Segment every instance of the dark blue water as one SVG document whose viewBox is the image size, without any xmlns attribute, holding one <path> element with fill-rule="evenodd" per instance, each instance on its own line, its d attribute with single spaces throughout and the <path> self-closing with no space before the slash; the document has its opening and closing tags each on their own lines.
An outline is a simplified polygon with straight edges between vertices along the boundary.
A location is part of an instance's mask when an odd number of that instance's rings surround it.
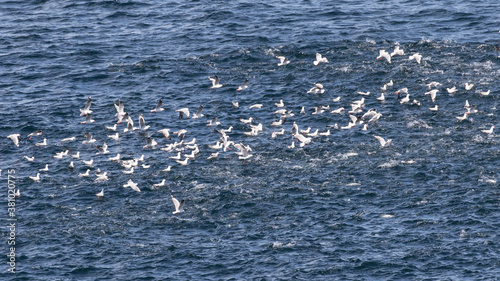
<svg viewBox="0 0 500 281">
<path fill-rule="evenodd" d="M 1 189 L 0 212 L 4 225 L 8 225 L 7 170 L 15 169 L 21 197 L 16 199 L 16 274 L 8 273 L 9 228 L 1 228 L 2 280 L 498 280 L 500 276 L 500 192 L 499 187 L 500 143 L 498 128 L 488 135 L 480 131 L 498 125 L 500 21 L 498 1 L 307 1 L 148 1 L 2 1 L 0 12 L 0 131 Z M 228 139 L 251 146 L 253 157 L 243 162 L 233 150 L 221 151 L 216 159 L 207 160 L 219 136 L 206 123 L 214 116 L 222 123 L 218 129 L 233 127 Z M 156 131 L 187 129 L 185 141 L 196 139 L 200 153 L 184 167 L 168 157 L 178 154 L 159 149 L 181 140 L 175 135 L 169 141 Z M 114 104 L 120 99 L 136 125 L 142 112 L 149 130 L 124 133 L 125 123 L 118 124 L 119 142 L 105 136 L 114 133 L 104 128 L 116 123 Z M 359 117 L 372 108 L 383 114 L 378 121 L 346 129 L 352 102 L 365 97 L 365 104 Z M 309 145 L 286 148 L 294 142 L 291 131 L 293 121 L 302 129 L 331 131 L 331 135 L 314 137 Z M 124 167 L 107 159 L 120 153 L 125 160 L 143 156 L 150 168 L 136 167 L 133 175 L 123 174 Z M 278 128 L 269 125 L 278 119 L 274 103 L 282 100 L 295 115 Z M 205 117 L 179 119 L 176 110 L 187 106 L 193 113 L 203 104 Z M 91 95 L 94 123 L 84 124 L 79 111 Z M 264 128 L 254 137 L 242 134 L 251 130 L 238 119 L 251 117 Z M 376 59 L 381 49 L 392 52 L 397 45 L 406 52 L 403 56 L 392 56 L 392 63 Z M 401 104 L 395 93 L 403 87 L 418 104 Z M 425 93 L 430 81 L 441 82 L 435 102 Z M 185 211 L 175 216 L 171 196 L 185 200 Z M 460 122 L 466 100 L 478 110 Z M 90 178 L 77 176 L 88 169 L 80 160 L 94 160 Z M 212 89 L 207 76 L 219 75 L 223 88 Z M 306 94 L 315 82 L 324 84 L 324 94 Z M 80 159 L 52 157 L 65 149 L 71 155 L 80 152 Z M 148 134 L 158 142 L 157 148 L 143 149 Z M 106 182 L 94 182 L 98 168 L 110 176 Z M 18 149 L 6 135 L 21 133 L 22 140 Z M 122 187 L 130 178 L 137 183 L 142 192 Z M 87 131 L 97 139 L 96 144 L 81 144 Z M 395 83 L 385 91 L 386 102 L 376 100 L 390 79 Z M 109 144 L 109 154 L 97 155 L 96 145 Z M 315 53 L 320 53 L 330 61 L 314 66 Z M 29 179 L 48 163 L 50 171 L 40 172 L 41 182 Z M 150 113 L 161 97 L 166 111 Z M 383 148 L 373 135 L 393 140 Z M 313 114 L 315 106 L 331 106 L 323 114 Z M 247 77 L 249 88 L 238 93 L 236 89 Z M 420 65 L 408 56 L 418 52 L 423 56 Z M 291 61 L 285 66 L 277 66 L 281 54 Z M 43 135 L 28 139 L 27 135 L 41 128 Z M 286 134 L 271 138 L 272 132 L 283 128 Z M 328 112 L 341 107 L 348 109 L 340 115 Z M 455 86 L 459 92 L 450 95 L 445 89 Z M 75 142 L 59 143 L 67 137 L 77 137 Z M 34 146 L 47 137 L 48 146 Z M 465 90 L 464 83 L 474 83 L 472 90 Z M 255 103 L 263 104 L 262 109 L 249 109 Z M 104 199 L 94 196 L 104 188 Z M 192 150 L 181 144 L 183 155 Z M 166 179 L 164 187 L 152 186 Z M 36 157 L 29 163 L 23 156 Z M 356 92 L 372 92 L 366 97 Z M 171 164 L 171 172 L 161 171 Z M 72 160 L 76 168 L 67 169 Z M 326 127 L 338 123 L 338 129 Z M 490 90 L 488 97 L 479 93 Z M 438 104 L 438 111 L 428 110 Z"/>
</svg>

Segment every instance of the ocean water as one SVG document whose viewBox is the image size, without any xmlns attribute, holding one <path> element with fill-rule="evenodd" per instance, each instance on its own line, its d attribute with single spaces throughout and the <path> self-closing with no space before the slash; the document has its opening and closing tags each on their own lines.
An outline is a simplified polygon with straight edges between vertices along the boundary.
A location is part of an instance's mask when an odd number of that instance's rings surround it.
<svg viewBox="0 0 500 281">
<path fill-rule="evenodd" d="M 1 280 L 500 280 L 500 192 L 499 188 L 500 140 L 497 127 L 490 135 L 480 131 L 499 125 L 500 5 L 495 1 L 296 1 L 2 1 L 0 29 L 0 105 L 1 214 L 3 218 Z M 239 160 L 235 146 L 207 160 L 220 136 L 206 123 L 216 116 L 219 130 L 233 127 L 228 140 L 251 146 L 251 159 Z M 15 199 L 15 273 L 10 273 L 8 183 L 9 170 L 15 170 L 15 186 L 22 196 Z M 179 152 L 160 150 L 180 140 L 174 132 L 186 128 L 185 143 L 194 139 L 200 152 L 183 167 L 171 158 Z M 106 137 L 115 133 L 105 128 L 117 122 L 115 106 L 120 99 L 137 127 L 142 112 L 149 129 L 123 133 L 126 121 L 118 125 L 119 141 Z M 347 129 L 351 104 L 364 98 L 364 107 L 354 115 L 360 117 L 371 108 L 382 114 L 377 122 L 367 122 Z M 331 135 L 311 137 L 311 143 L 302 147 L 291 134 L 294 121 L 302 129 Z M 133 174 L 124 174 L 122 165 L 107 159 L 119 153 L 125 161 L 145 155 Z M 274 103 L 281 101 L 295 114 L 278 127 L 270 125 L 279 118 Z M 252 117 L 264 129 L 256 136 L 246 136 L 251 127 L 238 120 Z M 203 104 L 203 118 L 180 118 L 175 110 L 188 107 L 192 115 Z M 80 112 L 90 95 L 93 123 L 85 124 Z M 378 60 L 379 50 L 393 51 L 397 45 L 406 54 Z M 425 94 L 431 81 L 441 82 L 435 101 Z M 171 196 L 185 201 L 184 212 L 175 215 Z M 52 157 L 67 149 L 70 156 L 80 151 L 80 159 Z M 218 76 L 223 87 L 212 90 L 208 77 Z M 78 177 L 89 168 L 81 161 L 94 159 L 90 177 Z M 325 93 L 307 93 L 315 82 L 324 85 Z M 95 183 L 97 170 L 108 173 L 109 180 Z M 122 186 L 130 179 L 137 183 L 141 193 Z M 85 131 L 91 133 L 97 141 L 93 144 L 83 144 Z M 17 148 L 7 135 L 21 133 L 21 143 Z M 97 155 L 96 145 L 108 144 L 109 154 Z M 328 58 L 328 63 L 313 64 L 317 52 Z M 473 110 L 463 122 L 456 119 L 466 112 L 466 100 Z M 385 87 L 385 102 L 378 101 L 383 85 L 392 80 L 394 85 Z M 150 113 L 161 97 L 165 111 Z M 159 144 L 154 148 L 145 148 L 147 135 Z M 166 128 L 171 129 L 171 141 L 156 131 Z M 383 148 L 374 135 L 393 140 Z M 407 87 L 411 102 L 401 103 L 406 94 L 396 91 Z M 291 62 L 279 67 L 277 56 L 284 56 Z M 415 53 L 423 55 L 420 64 L 408 57 Z M 190 154 L 192 149 L 182 143 L 180 154 Z M 40 129 L 44 134 L 29 139 L 28 134 Z M 339 115 L 329 112 L 341 107 L 347 109 Z M 246 90 L 235 91 L 248 78 Z M 273 138 L 271 133 L 282 129 L 286 132 Z M 76 137 L 76 141 L 60 143 L 63 138 Z M 464 83 L 474 83 L 472 90 L 465 90 Z M 451 94 L 445 89 L 456 86 L 458 92 Z M 46 137 L 48 146 L 35 146 Z M 326 112 L 312 114 L 322 105 Z M 39 173 L 39 183 L 29 178 Z M 165 178 L 165 186 L 153 187 Z M 48 163 L 50 170 L 38 172 Z M 31 163 L 23 156 L 36 157 Z M 103 199 L 94 195 L 103 190 Z M 256 103 L 264 106 L 250 109 Z"/>
</svg>

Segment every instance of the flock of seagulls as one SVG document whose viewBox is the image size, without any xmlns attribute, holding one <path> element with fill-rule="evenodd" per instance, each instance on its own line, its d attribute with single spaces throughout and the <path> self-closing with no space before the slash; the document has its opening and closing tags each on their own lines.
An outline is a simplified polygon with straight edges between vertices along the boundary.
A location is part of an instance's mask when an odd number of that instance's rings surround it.
<svg viewBox="0 0 500 281">
<path fill-rule="evenodd" d="M 68 168 L 85 167 L 85 173 L 78 173 L 78 177 L 94 177 L 94 183 L 109 181 L 111 173 L 95 167 L 94 157 L 104 158 L 122 169 L 120 174 L 130 177 L 124 187 L 141 193 L 141 186 L 132 178 L 137 169 L 147 169 L 152 165 L 145 163 L 144 155 L 138 158 L 118 154 L 112 157 L 107 142 L 119 142 L 124 135 L 136 131 L 138 136 L 144 139 L 144 151 L 158 149 L 166 153 L 165 158 L 174 161 L 179 166 L 187 166 L 200 156 L 200 146 L 195 138 L 187 141 L 188 130 L 182 129 L 172 132 L 170 128 L 154 128 L 147 124 L 144 114 L 140 113 L 138 117 L 138 126 L 136 128 L 130 112 L 126 112 L 124 103 L 119 99 L 114 105 L 116 111 L 114 124 L 104 126 L 110 133 L 97 139 L 88 131 L 83 132 L 81 136 L 74 136 L 58 140 L 62 144 L 71 143 L 81 139 L 81 144 L 95 147 L 95 153 L 84 155 L 77 151 L 66 149 L 53 155 L 54 159 L 71 159 Z M 276 101 L 272 106 L 259 103 L 248 105 L 250 112 L 273 106 L 276 119 L 268 124 L 257 123 L 252 116 L 237 119 L 245 130 L 239 134 L 248 137 L 258 137 L 270 129 L 270 138 L 274 139 L 288 135 L 293 140 L 285 147 L 292 149 L 309 145 L 317 138 L 328 138 L 333 130 L 348 130 L 359 126 L 365 131 L 380 120 L 385 114 L 374 108 L 366 110 L 366 101 L 373 95 L 368 91 L 356 91 L 359 97 L 342 106 L 337 104 L 341 102 L 341 96 L 331 99 L 333 105 L 316 105 L 310 115 L 328 114 L 346 116 L 346 124 L 328 124 L 324 130 L 308 128 L 300 129 L 295 116 L 306 114 L 312 110 L 302 107 L 295 112 L 282 100 Z M 206 146 L 210 153 L 206 159 L 214 161 L 223 153 L 234 154 L 243 164 L 253 157 L 253 149 L 239 140 L 233 140 L 232 135 L 233 126 L 224 129 L 216 116 L 202 122 L 219 139 L 214 143 Z M 393 93 L 388 93 L 395 83 L 391 80 L 380 87 L 380 96 L 372 98 L 380 103 L 386 102 L 387 95 L 392 96 L 402 105 L 422 105 L 415 97 L 420 93 L 410 94 L 407 88 L 401 88 Z M 451 95 L 460 90 L 455 86 L 446 89 L 440 82 L 429 82 L 422 91 L 420 97 L 429 96 L 433 106 L 428 109 L 432 111 L 438 111 L 439 107 L 437 103 L 441 97 L 440 92 L 445 91 Z M 193 115 L 187 107 L 174 110 L 179 119 L 200 119 L 205 117 L 201 104 Z M 81 124 L 87 126 L 96 122 L 92 117 L 92 97 L 88 98 L 83 109 L 79 109 L 81 115 L 84 119 Z M 380 49 L 377 60 L 385 59 L 390 64 L 392 57 L 406 55 L 399 45 L 391 53 Z M 464 113 L 456 117 L 458 123 L 467 119 L 469 115 L 479 113 L 476 107 L 465 100 Z M 327 90 L 322 84 L 315 82 L 308 91 L 304 91 L 304 95 L 323 95 Z M 39 169 L 35 176 L 28 176 L 32 181 L 39 182 L 44 181 L 40 174 L 50 172 L 50 163 Z M 373 138 L 384 148 L 391 145 L 393 140 L 386 137 L 373 134 Z M 184 211 L 184 200 L 179 201 L 171 195 L 175 210 L 172 214 L 176 215 Z M 15 133 L 7 136 L 17 148 L 21 145 L 22 139 L 20 134 Z M 208 77 L 211 82 L 210 90 L 223 87 L 218 76 Z M 150 112 L 157 114 L 166 111 L 161 98 Z M 327 58 L 317 52 L 313 65 L 330 63 Z M 285 67 L 292 62 L 283 56 L 275 56 L 279 60 L 278 67 Z M 235 90 L 239 92 L 249 89 L 249 80 L 247 79 Z M 415 53 L 407 58 L 421 64 L 422 55 Z M 42 130 L 38 130 L 28 135 L 28 139 L 43 136 Z M 493 135 L 495 126 L 491 125 L 488 129 L 481 130 L 482 134 Z M 36 142 L 35 147 L 45 147 L 49 145 L 46 137 L 40 142 Z M 464 91 L 471 91 L 476 85 L 468 82 L 464 86 Z M 164 179 L 151 186 L 157 188 L 167 185 L 166 180 Z M 26 161 L 35 162 L 35 156 L 24 155 Z M 240 107 L 240 101 L 232 101 L 232 106 L 236 108 Z M 99 198 L 104 197 L 104 188 L 95 195 Z M 168 165 L 161 172 L 169 172 L 174 166 Z M 490 95 L 489 91 L 479 91 L 480 96 Z M 291 132 L 282 126 L 292 123 Z"/>
</svg>

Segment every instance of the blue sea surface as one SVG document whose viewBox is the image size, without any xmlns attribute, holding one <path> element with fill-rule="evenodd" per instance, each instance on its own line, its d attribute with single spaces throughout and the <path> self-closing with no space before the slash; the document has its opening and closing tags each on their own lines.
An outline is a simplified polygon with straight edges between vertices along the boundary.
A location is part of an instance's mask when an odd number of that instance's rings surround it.
<svg viewBox="0 0 500 281">
<path fill-rule="evenodd" d="M 1 280 L 500 280 L 500 130 L 498 105 L 500 93 L 500 4 L 495 0 L 473 1 L 384 0 L 372 1 L 141 1 L 27 1 L 2 1 L 0 12 L 0 170 L 0 213 L 4 227 L 0 229 Z M 15 273 L 9 272 L 8 175 L 14 169 L 20 197 L 15 199 Z M 124 132 L 128 122 L 118 123 L 116 132 L 106 129 L 117 122 L 115 105 L 120 100 L 137 128 L 141 113 L 150 129 Z M 131 175 L 122 172 L 127 169 L 107 158 L 120 154 L 124 161 L 145 156 Z M 232 128 L 227 140 L 235 142 L 226 151 L 211 148 L 221 137 L 215 130 Z M 302 130 L 309 130 L 311 142 L 302 146 L 291 133 L 294 122 Z M 281 126 L 270 126 L 280 118 L 275 104 L 281 100 L 292 114 Z M 375 122 L 366 117 L 347 130 L 351 115 L 360 118 L 372 108 L 383 115 Z M 183 167 L 170 157 L 191 154 L 198 145 L 196 157 Z M 80 114 L 90 96 L 93 123 L 81 124 L 86 118 Z M 239 143 L 251 147 L 250 158 L 243 161 L 236 152 Z M 253 117 L 252 125 L 262 124 L 262 132 L 250 137 L 251 126 L 239 120 Z M 380 49 L 390 53 L 398 46 L 405 54 L 378 60 Z M 185 201 L 184 212 L 175 215 L 172 197 Z M 182 141 L 174 132 L 187 129 L 183 142 L 170 152 L 161 149 Z M 213 75 L 219 76 L 222 88 L 210 89 Z M 316 83 L 324 85 L 324 93 L 307 93 Z M 107 172 L 108 181 L 95 182 L 97 171 Z M 180 108 L 190 108 L 190 117 L 178 118 Z M 317 53 L 328 59 L 328 63 L 313 64 Z M 354 102 L 363 100 L 362 109 L 350 114 Z M 383 148 L 374 135 L 393 140 Z M 94 136 L 96 143 L 84 144 L 86 131 Z M 7 135 L 21 134 L 19 148 Z M 142 192 L 123 186 L 132 179 Z M 156 131 L 170 128 L 171 141 Z M 439 89 L 435 101 L 425 93 L 431 89 Z M 164 111 L 150 112 L 162 98 Z M 96 154 L 105 142 L 108 146 L 109 154 Z M 202 104 L 204 117 L 191 118 Z M 206 126 L 214 116 L 221 124 L 215 127 Z M 408 58 L 417 52 L 422 55 L 421 63 Z M 290 63 L 279 66 L 277 56 L 284 56 Z M 147 146 L 147 136 L 159 143 L 153 148 Z M 53 156 L 67 150 L 68 155 L 59 160 Z M 42 136 L 27 137 L 36 130 L 43 130 Z M 236 91 L 247 78 L 248 89 Z M 106 136 L 119 132 L 118 142 Z M 90 177 L 78 177 L 90 168 Z M 219 152 L 216 159 L 206 159 L 214 152 Z M 81 162 L 93 159 L 92 168 Z M 48 146 L 35 146 L 46 138 Z M 30 179 L 40 172 L 40 182 Z M 492 134 L 481 132 L 495 126 Z M 284 135 L 271 136 L 284 128 Z M 152 186 L 165 179 L 165 186 Z M 345 107 L 339 115 L 330 112 Z M 468 91 L 464 83 L 475 83 Z M 376 99 L 384 92 L 385 102 Z M 426 86 L 435 80 L 440 86 Z M 48 163 L 49 171 L 39 171 Z M 94 195 L 103 189 L 104 197 Z M 446 91 L 456 86 L 456 93 Z M 74 136 L 74 141 L 60 142 Z"/>
</svg>

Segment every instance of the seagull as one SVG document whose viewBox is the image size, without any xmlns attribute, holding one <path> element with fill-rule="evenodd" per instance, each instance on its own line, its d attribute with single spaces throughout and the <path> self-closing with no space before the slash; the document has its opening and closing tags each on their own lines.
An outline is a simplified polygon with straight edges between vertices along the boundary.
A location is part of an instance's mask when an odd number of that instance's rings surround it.
<svg viewBox="0 0 500 281">
<path fill-rule="evenodd" d="M 150 129 L 150 125 L 146 126 L 144 118 L 142 112 L 139 116 L 139 128 L 144 131 L 148 129 L 149 127 Z"/>
<path fill-rule="evenodd" d="M 341 98 L 340 96 L 337 97 L 332 99 L 333 102 L 339 102 Z"/>
<path fill-rule="evenodd" d="M 239 121 L 245 124 L 251 124 L 251 123 L 254 119 L 251 117 L 247 119 L 240 118 Z"/>
<path fill-rule="evenodd" d="M 406 97 L 405 97 L 400 100 L 400 104 L 402 104 L 409 103 L 410 99 L 410 95 L 408 94 L 407 93 Z"/>
<path fill-rule="evenodd" d="M 179 119 L 182 119 L 184 115 L 186 115 L 188 119 L 190 117 L 190 113 L 188 108 L 182 108 L 174 111 L 179 113 Z"/>
<path fill-rule="evenodd" d="M 243 82 L 244 83 L 240 85 L 237 89 L 237 91 L 241 91 L 248 88 L 247 82 L 248 84 L 248 79 L 247 79 Z"/>
<path fill-rule="evenodd" d="M 424 94 L 426 95 L 430 95 L 432 102 L 435 102 L 435 100 L 437 92 L 439 92 L 439 90 L 438 89 L 434 89 L 434 90 L 429 91 Z"/>
<path fill-rule="evenodd" d="M 184 166 L 188 165 L 188 160 L 190 159 L 186 157 L 184 160 L 176 160 L 177 163 L 179 163 L 179 165 Z"/>
<path fill-rule="evenodd" d="M 318 93 L 323 94 L 325 91 L 325 89 L 324 89 L 322 84 L 316 83 L 314 83 L 314 87 L 313 87 L 308 91 L 306 92 L 309 93 Z"/>
<path fill-rule="evenodd" d="M 202 114 L 203 108 L 204 108 L 203 105 L 200 105 L 196 113 L 194 114 L 193 115 L 192 119 L 196 119 L 204 116 L 204 114 Z M 189 118 L 189 114 L 187 114 L 188 116 Z"/>
<path fill-rule="evenodd" d="M 379 136 L 375 135 L 373 135 L 380 143 L 381 147 L 384 147 L 392 142 L 392 139 L 388 139 L 387 141 L 383 138 Z"/>
<path fill-rule="evenodd" d="M 137 183 L 134 183 L 130 178 L 127 183 L 128 184 L 123 185 L 123 187 L 130 187 L 134 190 L 138 192 L 141 192 L 137 185 Z"/>
<path fill-rule="evenodd" d="M 488 96 L 490 94 L 490 90 L 486 91 L 479 91 L 479 94 L 482 96 Z"/>
<path fill-rule="evenodd" d="M 340 108 L 333 110 L 330 111 L 331 114 L 342 114 L 345 110 L 345 108 L 344 107 L 340 107 Z"/>
<path fill-rule="evenodd" d="M 123 118 L 126 113 L 124 110 L 124 106 L 120 99 L 118 99 L 118 104 L 119 105 L 115 104 L 114 105 L 117 111 L 117 114 L 114 116 L 117 116 L 119 120 L 118 123 L 122 123 L 121 122 Z"/>
<path fill-rule="evenodd" d="M 40 173 L 36 173 L 38 174 L 35 176 L 29 176 L 30 179 L 36 182 L 39 182 L 40 180 Z"/>
<path fill-rule="evenodd" d="M 89 96 L 87 100 L 86 104 L 83 110 L 81 109 L 80 108 L 81 116 L 83 116 L 87 115 L 93 112 L 90 110 L 91 102 L 91 97 Z"/>
<path fill-rule="evenodd" d="M 80 160 L 87 166 L 92 167 L 94 162 L 92 158 L 91 160 Z"/>
<path fill-rule="evenodd" d="M 490 129 L 481 130 L 482 133 L 488 134 L 492 134 L 493 132 L 493 130 L 495 127 L 493 124 L 490 128 Z"/>
<path fill-rule="evenodd" d="M 415 59 L 418 64 L 420 64 L 421 63 L 422 55 L 421 55 L 418 53 L 414 53 L 414 54 L 409 56 L 409 60 L 411 60 Z"/>
<path fill-rule="evenodd" d="M 393 80 L 391 80 L 387 83 L 383 85 L 385 86 L 381 87 L 382 92 L 383 91 L 386 91 L 388 86 L 391 87 L 389 86 L 393 86 L 394 82 L 393 84 Z"/>
<path fill-rule="evenodd" d="M 143 148 L 147 149 L 148 148 L 153 148 L 158 144 L 153 138 L 149 137 L 147 137 L 147 143 Z"/>
<path fill-rule="evenodd" d="M 86 124 L 95 122 L 95 120 L 91 118 L 91 114 L 89 112 L 87 115 L 86 113 L 86 117 L 85 121 L 81 122 L 81 124 Z"/>
<path fill-rule="evenodd" d="M 123 170 L 121 171 L 125 174 L 133 174 L 134 172 L 134 167 L 132 167 L 128 170 Z"/>
<path fill-rule="evenodd" d="M 34 155 L 33 157 L 29 157 L 25 155 L 24 157 L 27 161 L 32 162 L 33 162 L 35 158 L 34 159 Z"/>
<path fill-rule="evenodd" d="M 169 134 L 170 129 L 162 129 L 156 132 L 162 133 L 165 137 L 166 138 L 169 140 L 171 140 L 170 132 Z"/>
<path fill-rule="evenodd" d="M 241 160 L 246 160 L 252 157 L 254 155 L 250 154 L 248 148 L 243 145 L 240 148 L 240 152 L 236 153 L 240 156 L 237 157 Z"/>
<path fill-rule="evenodd" d="M 68 167 L 69 169 L 73 169 L 74 168 L 74 164 L 73 161 L 71 161 Z"/>
<path fill-rule="evenodd" d="M 379 101 L 385 101 L 385 99 L 384 92 L 382 92 L 379 97 L 375 98 Z"/>
<path fill-rule="evenodd" d="M 97 146 L 95 147 L 99 150 L 98 151 L 96 154 L 96 155 L 103 154 L 111 153 L 107 150 L 108 146 L 105 142 L 104 142 L 102 146 Z"/>
<path fill-rule="evenodd" d="M 281 56 L 276 56 L 276 58 L 280 60 L 280 63 L 278 63 L 278 66 L 282 66 L 290 63 L 290 61 L 285 58 L 287 57 Z"/>
<path fill-rule="evenodd" d="M 210 77 L 207 78 L 212 82 L 212 86 L 211 89 L 219 88 L 223 86 L 224 85 L 220 84 L 220 80 L 218 76 L 216 75 L 214 75 L 214 78 Z"/>
<path fill-rule="evenodd" d="M 92 134 L 91 134 L 87 132 L 85 132 L 84 135 L 86 139 L 87 140 L 85 140 L 81 143 L 84 144 L 96 142 L 96 139 L 93 139 L 93 138 Z"/>
<path fill-rule="evenodd" d="M 283 123 L 283 119 L 278 119 L 280 120 L 271 122 L 270 126 L 281 126 Z"/>
<path fill-rule="evenodd" d="M 79 159 L 80 155 L 80 154 L 79 150 L 76 154 L 72 155 L 70 155 L 72 159 L 73 158 Z"/>
<path fill-rule="evenodd" d="M 185 135 L 188 131 L 184 129 L 182 129 L 173 133 L 176 134 L 177 134 L 181 141 L 182 142 L 185 136 Z"/>
<path fill-rule="evenodd" d="M 263 104 L 254 104 L 250 106 L 249 109 L 251 109 L 255 108 L 259 109 L 263 107 Z"/>
<path fill-rule="evenodd" d="M 404 55 L 404 50 L 400 49 L 400 46 L 398 45 L 396 45 L 394 50 L 390 55 L 391 57 L 396 55 L 400 55 L 400 56 Z"/>
<path fill-rule="evenodd" d="M 98 177 L 93 181 L 96 182 L 105 181 L 109 180 L 109 177 L 107 176 L 107 172 L 105 172 L 96 176 Z"/>
<path fill-rule="evenodd" d="M 434 82 L 431 82 L 426 85 L 429 89 L 433 87 L 437 87 L 442 85 L 441 83 L 433 81 Z"/>
<path fill-rule="evenodd" d="M 158 187 L 165 186 L 165 181 L 167 180 L 163 179 L 160 183 L 154 184 L 153 185 L 154 187 Z"/>
<path fill-rule="evenodd" d="M 157 104 L 155 108 L 152 110 L 150 111 L 153 113 L 160 112 L 165 110 L 166 109 L 162 108 L 162 99 L 160 99 Z"/>
<path fill-rule="evenodd" d="M 106 136 L 116 141 L 120 140 L 119 139 L 119 133 L 117 133 L 113 135 L 108 135 Z"/>
<path fill-rule="evenodd" d="M 68 155 L 69 151 L 70 150 L 67 150 L 63 152 L 60 152 L 56 153 L 56 155 L 52 157 L 58 159 L 62 159 L 63 157 Z"/>
<path fill-rule="evenodd" d="M 452 94 L 457 92 L 457 88 L 455 86 L 451 88 L 446 88 L 447 92 L 450 94 Z"/>
<path fill-rule="evenodd" d="M 183 208 L 184 206 L 185 200 L 181 200 L 181 202 L 180 202 L 175 198 L 171 195 L 172 200 L 175 207 L 175 211 L 172 213 L 175 215 L 179 213 L 184 212 Z"/>
<path fill-rule="evenodd" d="M 170 159 L 179 160 L 181 159 L 181 152 L 177 152 L 179 153 L 175 156 L 169 156 Z"/>
<path fill-rule="evenodd" d="M 68 138 L 65 138 L 60 141 L 62 143 L 76 140 L 76 137 L 72 137 Z"/>
<path fill-rule="evenodd" d="M 79 175 L 77 176 L 82 177 L 89 177 L 90 173 L 90 169 L 86 169 L 88 170 L 84 173 L 79 173 Z"/>
<path fill-rule="evenodd" d="M 327 58 L 322 57 L 322 55 L 318 53 L 316 53 L 316 60 L 312 63 L 316 66 L 320 64 L 318 63 L 327 63 L 329 62 Z"/>
<path fill-rule="evenodd" d="M 210 124 L 207 124 L 207 127 L 216 126 L 221 124 L 221 123 L 217 121 L 217 117 L 213 117 L 211 120 L 207 121 Z"/>
<path fill-rule="evenodd" d="M 38 170 L 41 171 L 48 171 L 49 170 L 49 166 L 47 163 L 44 168 Z"/>
<path fill-rule="evenodd" d="M 109 157 L 108 159 L 111 161 L 119 161 L 121 157 L 121 154 L 118 154 L 114 157 Z"/>
<path fill-rule="evenodd" d="M 47 139 L 45 138 L 44 137 L 43 142 L 39 143 L 35 143 L 35 146 L 47 146 Z"/>
<path fill-rule="evenodd" d="M 19 143 L 21 140 L 20 134 L 12 134 L 10 135 L 9 135 L 5 138 L 10 138 L 17 147 L 19 147 Z"/>
<path fill-rule="evenodd" d="M 379 57 L 378 55 L 377 60 L 382 60 L 380 59 L 384 58 L 389 62 L 387 63 L 391 63 L 391 55 L 387 52 L 384 50 L 379 50 Z"/>
<path fill-rule="evenodd" d="M 114 126 L 105 126 L 108 130 L 115 131 L 116 131 L 117 125 L 117 124 L 112 125 Z"/>
<path fill-rule="evenodd" d="M 168 166 L 168 167 L 162 170 L 162 171 L 167 172 L 169 172 L 171 170 L 172 166 Z"/>
<path fill-rule="evenodd" d="M 330 130 L 329 128 L 326 132 L 322 132 L 317 135 L 321 136 L 330 136 L 331 134 Z"/>
<path fill-rule="evenodd" d="M 433 107 L 429 108 L 430 111 L 438 111 L 438 105 L 437 104 Z"/>
<path fill-rule="evenodd" d="M 369 95 L 370 95 L 370 94 L 369 90 L 368 92 L 357 91 L 358 94 L 363 95 L 367 95 L 365 96 Z"/>
<path fill-rule="evenodd" d="M 468 84 L 470 83 L 465 83 L 465 89 L 467 90 L 471 90 L 473 88 L 474 84 L 472 83 Z"/>
<path fill-rule="evenodd" d="M 232 103 L 233 107 L 238 108 L 239 106 L 239 102 L 235 101 L 232 101 Z"/>
<path fill-rule="evenodd" d="M 306 146 L 305 145 L 310 143 L 312 140 L 312 138 L 305 137 L 304 135 L 300 134 L 296 134 L 292 136 L 295 137 L 300 143 L 300 147 Z"/>
<path fill-rule="evenodd" d="M 99 198 L 104 196 L 104 193 L 102 188 L 101 192 L 100 192 L 96 194 L 95 195 Z"/>
<path fill-rule="evenodd" d="M 283 100 L 279 100 L 281 101 L 279 102 L 274 103 L 275 106 L 279 108 L 281 108 L 285 106 Z"/>
<path fill-rule="evenodd" d="M 211 153 L 209 157 L 207 158 L 208 160 L 217 158 L 219 153 L 220 152 L 214 152 L 216 153 Z"/>
<path fill-rule="evenodd" d="M 470 112 L 465 112 L 463 116 L 460 116 L 456 117 L 460 122 L 466 119 L 467 119 L 467 117 L 469 113 Z"/>
<path fill-rule="evenodd" d="M 283 128 L 279 131 L 273 131 L 271 137 L 271 138 L 275 138 L 279 135 L 284 135 L 285 131 L 285 129 Z"/>
<path fill-rule="evenodd" d="M 38 130 L 34 132 L 29 134 L 28 137 L 29 135 L 29 139 L 30 139 L 34 136 L 38 136 L 42 135 L 42 130 Z"/>
</svg>

